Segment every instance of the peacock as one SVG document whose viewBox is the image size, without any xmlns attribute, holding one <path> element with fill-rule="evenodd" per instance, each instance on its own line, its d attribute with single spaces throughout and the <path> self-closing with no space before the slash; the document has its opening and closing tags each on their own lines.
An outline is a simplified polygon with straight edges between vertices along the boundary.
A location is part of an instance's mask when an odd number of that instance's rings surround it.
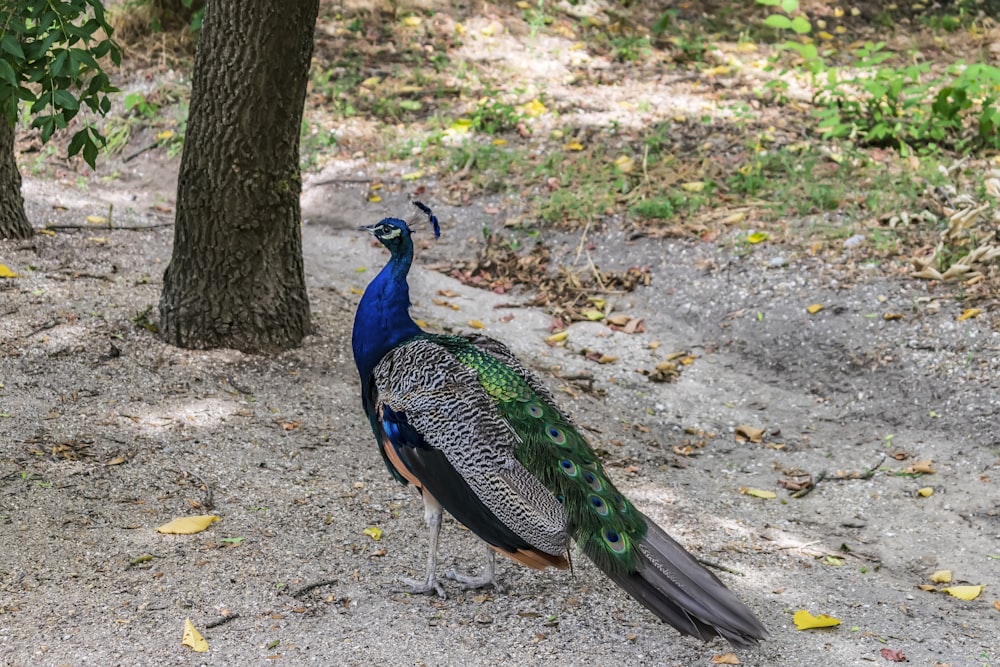
<svg viewBox="0 0 1000 667">
<path fill-rule="evenodd" d="M 494 552 L 532 568 L 568 568 L 570 540 L 616 584 L 678 631 L 707 641 L 719 635 L 737 647 L 748 647 L 763 639 L 767 631 L 752 613 L 727 587 L 615 488 L 592 448 L 555 402 L 549 390 L 502 343 L 482 335 L 447 335 L 424 332 L 411 317 L 407 277 L 415 253 L 411 227 L 401 219 L 389 217 L 358 229 L 369 232 L 390 251 L 390 260 L 366 289 L 357 310 L 351 344 L 362 387 L 362 404 L 387 468 L 397 481 L 414 485 L 422 496 L 430 543 L 424 579 L 401 578 L 405 592 L 446 595 L 437 577 L 437 550 L 443 509 L 489 545 L 486 572 L 477 578 L 449 571 L 445 575 L 467 588 L 495 585 Z M 428 206 L 414 202 L 430 221 L 436 238 L 440 235 L 439 222 Z"/>
</svg>

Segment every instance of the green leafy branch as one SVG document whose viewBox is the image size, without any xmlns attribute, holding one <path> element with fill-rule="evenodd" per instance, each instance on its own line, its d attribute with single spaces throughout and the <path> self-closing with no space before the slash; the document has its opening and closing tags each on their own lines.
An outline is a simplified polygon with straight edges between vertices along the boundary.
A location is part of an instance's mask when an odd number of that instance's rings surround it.
<svg viewBox="0 0 1000 667">
<path fill-rule="evenodd" d="M 106 58 L 116 65 L 120 64 L 121 50 L 111 38 L 113 30 L 106 19 L 101 0 L 14 0 L 0 16 L 0 120 L 13 125 L 24 108 L 32 119 L 30 126 L 40 128 L 43 143 L 48 141 L 57 130 L 65 129 L 84 106 L 101 115 L 108 114 L 111 105 L 108 95 L 117 91 L 99 62 Z M 107 142 L 101 133 L 89 123 L 73 135 L 68 146 L 68 156 L 82 153 L 85 161 L 93 168 L 100 148 Z"/>
</svg>

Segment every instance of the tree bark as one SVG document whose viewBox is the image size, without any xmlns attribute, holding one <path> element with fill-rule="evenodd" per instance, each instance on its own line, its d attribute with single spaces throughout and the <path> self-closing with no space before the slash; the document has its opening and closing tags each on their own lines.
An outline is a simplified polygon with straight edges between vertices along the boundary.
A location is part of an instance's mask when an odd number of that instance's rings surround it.
<svg viewBox="0 0 1000 667">
<path fill-rule="evenodd" d="M 171 261 L 165 272 L 160 305 L 160 332 L 167 342 L 185 348 L 229 347 L 248 352 L 272 352 L 297 346 L 309 332 L 310 320 L 303 266 L 300 205 L 299 138 L 319 0 L 212 0 L 208 5 L 196 53 L 188 125 L 179 176 L 174 245 Z"/>
<path fill-rule="evenodd" d="M 0 239 L 24 239 L 32 236 L 34 231 L 25 213 L 21 191 L 21 177 L 16 163 L 14 150 L 15 136 L 14 126 L 8 124 L 5 118 L 0 117 Z"/>
</svg>

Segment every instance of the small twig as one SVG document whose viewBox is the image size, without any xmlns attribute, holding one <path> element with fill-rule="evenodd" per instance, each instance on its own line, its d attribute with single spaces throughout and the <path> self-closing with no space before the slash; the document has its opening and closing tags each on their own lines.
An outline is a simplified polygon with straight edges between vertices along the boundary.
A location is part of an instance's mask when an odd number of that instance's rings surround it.
<svg viewBox="0 0 1000 667">
<path fill-rule="evenodd" d="M 707 560 L 698 557 L 698 562 L 707 567 L 709 567 L 732 574 L 738 576 L 746 576 L 744 572 Z"/>
<path fill-rule="evenodd" d="M 23 337 L 25 338 L 29 338 L 43 331 L 48 330 L 54 328 L 60 324 L 60 322 L 56 320 L 52 320 L 31 331 Z"/>
<path fill-rule="evenodd" d="M 334 585 L 338 583 L 338 579 L 327 579 L 308 584 L 289 595 L 297 598 L 317 588 L 330 585 Z"/>
<path fill-rule="evenodd" d="M 206 629 L 211 629 L 225 624 L 237 618 L 241 615 L 238 613 L 233 613 L 231 614 L 222 616 L 214 620 L 207 623 L 203 626 Z"/>
<path fill-rule="evenodd" d="M 181 470 L 182 474 L 189 476 L 201 485 L 205 491 L 205 499 L 202 504 L 208 511 L 214 507 L 213 494 L 211 487 L 197 474 L 187 470 Z"/>
<path fill-rule="evenodd" d="M 128 162 L 132 160 L 146 152 L 155 148 L 160 144 L 158 140 L 149 144 L 135 152 L 123 158 L 123 162 Z"/>
<path fill-rule="evenodd" d="M 326 179 L 319 181 L 312 182 L 308 184 L 311 187 L 339 183 L 357 184 L 374 182 L 375 178 L 349 177 L 344 177 L 340 178 L 336 178 Z"/>
<path fill-rule="evenodd" d="M 170 222 L 147 224 L 149 225 L 121 226 L 116 226 L 111 228 L 99 227 L 92 225 L 70 224 L 46 225 L 44 229 L 51 230 L 86 229 L 110 229 L 114 231 L 120 230 L 127 231 L 143 231 L 161 227 L 172 226 L 175 224 L 171 221 Z"/>
</svg>

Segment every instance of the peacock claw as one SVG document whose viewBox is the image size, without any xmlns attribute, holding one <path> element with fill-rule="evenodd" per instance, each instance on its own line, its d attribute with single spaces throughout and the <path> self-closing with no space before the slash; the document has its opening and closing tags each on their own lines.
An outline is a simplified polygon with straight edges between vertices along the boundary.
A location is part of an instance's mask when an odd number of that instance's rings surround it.
<svg viewBox="0 0 1000 667">
<path fill-rule="evenodd" d="M 503 592 L 492 571 L 482 575 L 476 576 L 467 575 L 459 573 L 454 569 L 450 569 L 445 573 L 445 577 L 458 583 L 463 590 L 470 590 L 491 587 L 498 593 Z"/>
<path fill-rule="evenodd" d="M 440 582 L 433 578 L 421 580 L 405 577 L 399 577 L 399 581 L 406 585 L 408 588 L 399 588 L 393 589 L 393 592 L 411 594 L 415 595 L 436 593 L 441 600 L 448 598 Z"/>
</svg>

